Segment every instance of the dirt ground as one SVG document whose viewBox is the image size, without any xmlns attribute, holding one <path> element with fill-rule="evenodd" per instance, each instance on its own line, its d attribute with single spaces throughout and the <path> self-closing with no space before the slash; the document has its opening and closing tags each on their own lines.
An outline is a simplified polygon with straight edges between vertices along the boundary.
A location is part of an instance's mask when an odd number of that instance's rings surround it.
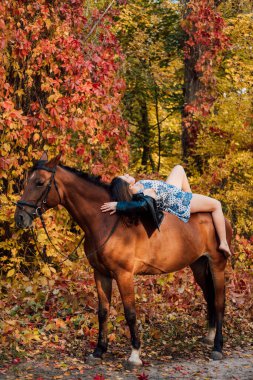
<svg viewBox="0 0 253 380">
<path fill-rule="evenodd" d="M 132 369 L 127 368 L 126 363 L 114 358 L 110 353 L 103 362 L 90 362 L 89 360 L 83 361 L 70 357 L 58 358 L 58 360 L 46 359 L 34 359 L 12 364 L 9 368 L 2 369 L 0 373 L 0 379 L 7 380 L 21 379 L 44 380 L 58 379 L 83 380 L 83 379 L 92 380 L 96 377 L 96 380 L 128 380 L 132 379 L 149 380 L 177 379 L 196 380 L 253 380 L 253 348 L 245 350 L 242 349 L 225 354 L 224 360 L 218 361 L 214 361 L 205 357 L 195 359 L 182 359 L 178 360 L 170 358 L 165 358 L 161 361 L 145 362 L 143 367 Z"/>
</svg>

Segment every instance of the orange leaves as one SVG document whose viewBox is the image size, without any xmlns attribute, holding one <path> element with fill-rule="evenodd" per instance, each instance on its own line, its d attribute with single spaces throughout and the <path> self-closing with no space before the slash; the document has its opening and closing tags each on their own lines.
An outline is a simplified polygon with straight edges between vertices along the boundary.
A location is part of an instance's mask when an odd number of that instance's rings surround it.
<svg viewBox="0 0 253 380">
<path fill-rule="evenodd" d="M 111 160 L 104 163 L 103 172 L 116 158 L 119 166 L 124 165 L 127 155 L 127 147 L 124 143 L 126 136 L 126 127 L 119 111 L 119 105 L 124 87 L 122 79 L 116 80 L 119 63 L 120 52 L 118 44 L 111 31 L 109 24 L 103 25 L 103 20 L 99 23 L 98 34 L 103 30 L 105 35 L 110 39 L 110 46 L 108 43 L 91 41 L 88 46 L 83 46 L 85 28 L 87 21 L 83 16 L 83 2 L 75 1 L 74 5 L 67 4 L 47 3 L 39 0 L 34 4 L 22 4 L 22 12 L 16 3 L 11 3 L 2 12 L 9 15 L 8 22 L 1 21 L 0 28 L 10 29 L 9 43 L 12 68 L 6 66 L 7 71 L 11 69 L 24 85 L 13 88 L 17 97 L 4 98 L 2 105 L 8 113 L 7 127 L 12 127 L 12 118 L 19 118 L 34 126 L 34 134 L 29 143 L 33 149 L 45 145 L 58 144 L 67 155 L 68 164 L 75 164 L 80 161 L 79 157 L 83 157 L 84 148 L 80 149 L 79 144 L 80 140 L 88 153 L 92 150 L 99 151 L 99 155 L 93 155 L 94 165 L 96 157 L 100 157 L 99 166 L 103 160 Z M 109 131 L 114 128 L 113 121 L 117 122 L 118 134 L 112 133 L 105 146 L 100 145 L 105 142 L 104 128 Z M 107 148 L 111 145 L 116 155 L 107 156 Z M 97 121 L 93 126 L 85 124 L 84 118 Z M 20 138 L 19 143 L 20 147 L 27 145 L 27 139 Z M 4 83 L 4 88 L 10 88 L 14 83 Z M 115 119 L 109 117 L 103 118 L 104 114 L 115 115 Z M 100 12 L 94 12 L 94 20 L 100 16 Z M 39 130 L 43 130 L 42 139 L 38 138 Z M 97 142 L 89 141 L 87 137 L 93 138 L 93 134 Z M 19 135 L 27 133 L 20 128 Z M 19 62 L 19 58 L 25 57 L 26 61 Z M 5 139 L 9 138 L 8 131 L 5 131 Z M 17 105 L 17 98 L 23 99 Z M 26 117 L 21 113 L 24 109 Z M 11 44 L 11 37 L 15 43 Z M 14 15 L 17 19 L 14 24 Z"/>
<path fill-rule="evenodd" d="M 4 33 L 0 40 L 2 64 L 0 68 L 0 107 L 1 113 L 0 124 L 1 136 L 0 147 L 1 229 L 2 269 L 9 283 L 15 281 L 22 271 L 30 272 L 45 282 L 55 281 L 57 264 L 63 261 L 62 257 L 53 254 L 47 241 L 40 233 L 40 224 L 36 221 L 38 241 L 34 242 L 30 231 L 14 232 L 13 223 L 14 208 L 11 204 L 22 191 L 23 185 L 27 172 L 33 161 L 39 158 L 44 149 L 51 154 L 64 152 L 63 161 L 68 165 L 101 175 L 108 181 L 128 164 L 127 125 L 121 116 L 120 105 L 125 85 L 119 74 L 121 52 L 111 28 L 113 21 L 102 19 L 89 42 L 82 44 L 92 23 L 96 21 L 102 13 L 98 9 L 88 21 L 83 15 L 90 12 L 90 3 L 77 0 L 63 2 L 36 0 L 35 2 L 10 1 L 0 2 L 0 31 Z M 64 253 L 71 252 L 79 230 L 73 227 L 66 213 L 58 209 L 56 222 L 53 212 L 45 217 L 49 232 Z M 61 330 L 66 329 L 67 322 L 62 316 L 45 325 L 54 324 L 50 328 L 44 327 L 47 334 L 53 329 L 59 335 Z M 72 262 L 68 259 L 63 265 L 62 271 L 66 276 L 72 269 Z M 23 333 L 23 339 L 29 343 L 37 339 L 35 334 Z M 94 308 L 94 294 L 90 302 Z M 83 255 L 81 248 L 78 255 Z"/>
</svg>

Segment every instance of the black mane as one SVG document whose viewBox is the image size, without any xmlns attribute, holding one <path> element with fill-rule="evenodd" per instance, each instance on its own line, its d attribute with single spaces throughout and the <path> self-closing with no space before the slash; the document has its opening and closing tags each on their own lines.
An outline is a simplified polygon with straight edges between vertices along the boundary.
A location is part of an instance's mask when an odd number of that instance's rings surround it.
<svg viewBox="0 0 253 380">
<path fill-rule="evenodd" d="M 88 181 L 98 186 L 103 188 L 109 192 L 111 192 L 111 188 L 110 184 L 107 183 L 102 181 L 100 176 L 93 175 L 82 171 L 78 169 L 74 168 L 61 164 L 59 166 L 68 171 L 87 181 Z M 33 173 L 35 170 L 39 169 L 44 166 L 46 166 L 47 161 L 39 160 L 38 160 L 29 171 L 29 174 Z"/>
<path fill-rule="evenodd" d="M 106 183 L 101 180 L 101 176 L 98 176 L 87 173 L 82 171 L 75 168 L 72 168 L 68 166 L 61 164 L 59 166 L 68 171 L 76 175 L 81 178 L 90 182 L 100 187 L 101 187 L 110 192 L 110 184 Z"/>
</svg>

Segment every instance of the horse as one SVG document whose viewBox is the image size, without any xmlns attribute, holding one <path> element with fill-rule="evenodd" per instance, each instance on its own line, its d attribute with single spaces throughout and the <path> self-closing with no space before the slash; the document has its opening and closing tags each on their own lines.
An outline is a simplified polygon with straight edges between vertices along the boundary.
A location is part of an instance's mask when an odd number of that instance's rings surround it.
<svg viewBox="0 0 253 380">
<path fill-rule="evenodd" d="M 66 208 L 69 213 L 85 233 L 84 250 L 90 264 L 93 268 L 98 297 L 98 312 L 99 330 L 97 344 L 90 357 L 101 360 L 108 347 L 107 328 L 112 289 L 112 281 L 116 279 L 124 308 L 125 318 L 130 331 L 132 351 L 127 363 L 134 366 L 143 365 L 140 356 L 141 342 L 137 330 L 134 288 L 134 275 L 142 274 L 147 275 L 154 275 L 174 272 L 190 266 L 196 281 L 201 288 L 207 304 L 208 332 L 204 338 L 205 342 L 213 345 L 211 359 L 220 360 L 223 356 L 222 351 L 223 341 L 222 328 L 224 316 L 225 298 L 225 280 L 224 275 L 227 259 L 218 248 L 217 237 L 210 213 L 200 213 L 192 214 L 188 223 L 184 223 L 174 215 L 166 213 L 159 230 L 150 231 L 148 220 L 144 223 L 140 222 L 127 224 L 120 216 L 102 213 L 100 208 L 103 203 L 111 200 L 110 185 L 94 176 L 60 164 L 60 154 L 49 161 L 44 152 L 41 158 L 32 169 L 22 196 L 18 202 L 15 212 L 15 223 L 20 228 L 26 228 L 30 226 L 35 218 L 48 210 L 60 204 Z M 230 223 L 226 220 L 227 243 L 231 246 L 232 230 Z"/>
</svg>

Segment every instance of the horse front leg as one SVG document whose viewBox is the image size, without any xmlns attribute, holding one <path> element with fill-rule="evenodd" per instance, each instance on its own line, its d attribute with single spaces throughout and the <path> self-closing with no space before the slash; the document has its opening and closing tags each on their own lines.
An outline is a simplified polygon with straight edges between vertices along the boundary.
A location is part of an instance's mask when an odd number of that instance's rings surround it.
<svg viewBox="0 0 253 380">
<path fill-rule="evenodd" d="M 92 355 L 93 358 L 102 358 L 103 354 L 107 351 L 108 341 L 107 332 L 108 334 L 107 323 L 109 314 L 109 310 L 111 301 L 112 287 L 112 279 L 103 275 L 95 270 L 94 274 L 97 290 L 99 303 L 98 312 L 99 329 L 98 342 L 96 347 Z"/>
<path fill-rule="evenodd" d="M 117 275 L 116 279 L 117 283 L 121 296 L 124 308 L 125 317 L 129 328 L 131 337 L 132 351 L 128 361 L 129 365 L 139 366 L 143 364 L 140 358 L 140 345 L 141 347 L 140 339 L 138 333 L 137 326 L 136 313 L 135 302 L 134 287 L 134 283 L 133 274 L 128 272 L 121 273 Z"/>
</svg>

